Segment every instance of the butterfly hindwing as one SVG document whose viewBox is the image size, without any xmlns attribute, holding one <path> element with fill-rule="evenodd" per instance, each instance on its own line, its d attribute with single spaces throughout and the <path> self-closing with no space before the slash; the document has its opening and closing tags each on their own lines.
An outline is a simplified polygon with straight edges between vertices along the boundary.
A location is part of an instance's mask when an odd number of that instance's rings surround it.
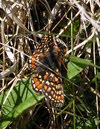
<svg viewBox="0 0 100 129">
<path fill-rule="evenodd" d="M 42 91 L 43 93 L 46 97 L 46 98 L 50 100 L 52 104 L 53 105 L 57 107 L 62 107 L 62 106 L 64 102 L 64 95 L 63 90 L 62 81 L 59 77 L 59 76 L 53 73 L 49 72 L 46 76 L 45 82 L 44 83 L 42 87 Z"/>
</svg>

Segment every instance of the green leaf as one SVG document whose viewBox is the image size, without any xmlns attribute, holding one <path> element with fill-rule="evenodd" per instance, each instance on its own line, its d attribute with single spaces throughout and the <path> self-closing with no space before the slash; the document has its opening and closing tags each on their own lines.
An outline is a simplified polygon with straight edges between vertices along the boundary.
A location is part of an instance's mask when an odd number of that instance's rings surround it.
<svg viewBox="0 0 100 129">
<path fill-rule="evenodd" d="M 71 79 L 81 72 L 83 69 L 82 67 L 72 62 L 69 62 L 67 65 L 68 70 L 67 75 L 69 79 Z"/>
<path fill-rule="evenodd" d="M 12 122 L 19 116 L 27 109 L 32 106 L 38 103 L 38 101 L 39 101 L 45 97 L 43 95 L 39 95 L 33 91 L 32 87 L 31 89 L 30 78 L 27 79 L 25 79 L 25 80 L 18 83 L 17 83 L 9 95 L 4 105 L 3 104 L 5 98 L 9 91 L 9 90 L 5 92 L 0 95 L 0 103 L 2 107 L 1 108 L 1 120 L 0 129 L 4 128 L 5 127 Z"/>
<path fill-rule="evenodd" d="M 100 68 L 99 66 L 95 65 L 92 63 L 91 62 L 91 61 L 87 59 L 83 59 L 76 57 L 72 55 L 68 58 L 70 58 L 70 61 L 67 65 L 68 70 L 67 75 L 69 79 L 71 79 L 80 73 L 86 66 L 90 66 Z"/>
<path fill-rule="evenodd" d="M 98 78 L 100 81 L 100 72 L 98 72 L 95 77 L 91 80 L 91 83 L 95 82 Z"/>
<path fill-rule="evenodd" d="M 91 63 L 91 60 L 79 58 L 72 55 L 70 57 L 70 61 L 74 63 L 79 64 L 83 66 L 85 66 L 83 67 L 90 65 L 88 66 L 96 67 L 100 69 L 100 66 L 94 65 L 95 64 Z"/>
</svg>

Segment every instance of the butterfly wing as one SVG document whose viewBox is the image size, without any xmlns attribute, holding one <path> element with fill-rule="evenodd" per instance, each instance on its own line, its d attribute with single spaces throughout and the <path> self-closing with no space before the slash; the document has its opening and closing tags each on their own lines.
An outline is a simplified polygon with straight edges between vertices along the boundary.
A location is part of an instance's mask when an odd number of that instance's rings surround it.
<svg viewBox="0 0 100 129">
<path fill-rule="evenodd" d="M 53 43 L 53 41 L 50 35 L 45 35 L 42 39 L 40 44 L 38 45 L 36 50 L 35 50 L 33 54 L 29 59 L 29 68 L 33 69 L 35 73 L 36 72 L 39 72 L 37 69 L 40 64 L 41 66 L 41 61 L 42 61 L 49 51 L 49 47 L 50 43 Z"/>
<path fill-rule="evenodd" d="M 37 93 L 44 94 L 47 100 L 49 100 L 51 104 L 56 106 L 57 107 L 62 107 L 62 106 L 64 102 L 64 96 L 62 82 L 60 70 L 60 62 L 58 62 L 59 60 L 59 51 L 60 51 L 57 45 L 54 44 L 53 40 L 50 35 L 45 35 L 41 41 L 40 45 L 39 45 L 38 49 L 36 49 L 31 58 L 29 61 L 30 66 L 34 71 L 38 73 L 34 75 L 33 76 L 31 80 L 33 91 L 34 89 Z"/>
<path fill-rule="evenodd" d="M 59 76 L 53 73 L 49 72 L 48 74 L 47 72 L 48 76 L 47 74 L 44 82 L 42 86 L 42 91 L 45 96 L 49 102 L 53 105 L 57 107 L 62 107 L 64 103 L 64 95 L 63 90 L 62 81 L 59 77 Z"/>
</svg>

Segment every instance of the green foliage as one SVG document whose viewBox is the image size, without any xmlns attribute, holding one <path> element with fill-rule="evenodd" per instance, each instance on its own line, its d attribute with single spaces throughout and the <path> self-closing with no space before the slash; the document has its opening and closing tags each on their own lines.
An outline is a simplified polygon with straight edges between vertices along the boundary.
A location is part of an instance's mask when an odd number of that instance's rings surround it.
<svg viewBox="0 0 100 129">
<path fill-rule="evenodd" d="M 11 92 L 8 97 L 4 105 L 3 103 L 10 89 L 9 90 L 5 92 L 0 95 L 1 113 L 2 118 L 0 124 L 0 129 L 1 129 L 5 127 L 15 120 L 18 116 L 19 116 L 27 109 L 32 106 L 36 104 L 42 99 L 45 97 L 41 95 L 41 96 L 35 93 L 32 89 L 30 83 L 30 78 L 28 78 L 16 84 Z"/>
<path fill-rule="evenodd" d="M 71 79 L 80 73 L 83 69 L 83 68 L 76 64 L 72 62 L 69 62 L 67 66 L 68 70 L 67 75 L 69 79 Z"/>
<path fill-rule="evenodd" d="M 92 64 L 90 60 L 86 59 L 82 59 L 71 55 L 69 58 L 70 58 L 70 62 L 68 62 L 67 66 L 68 70 L 67 75 L 69 79 L 71 79 L 77 75 L 81 72 L 82 72 L 82 71 L 86 66 L 90 66 L 94 67 L 92 66 L 99 68 L 100 68 L 99 66 L 93 64 L 93 62 Z"/>
</svg>

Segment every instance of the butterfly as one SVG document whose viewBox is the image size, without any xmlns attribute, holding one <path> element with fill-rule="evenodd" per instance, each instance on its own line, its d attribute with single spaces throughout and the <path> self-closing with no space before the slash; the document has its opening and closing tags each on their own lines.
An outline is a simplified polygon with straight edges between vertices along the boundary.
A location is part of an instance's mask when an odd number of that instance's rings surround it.
<svg viewBox="0 0 100 129">
<path fill-rule="evenodd" d="M 60 44 L 59 45 L 53 37 L 53 36 L 46 34 L 42 39 L 40 43 L 35 50 L 32 56 L 29 60 L 29 64 L 30 68 L 36 73 L 32 76 L 31 80 L 31 84 L 34 91 L 35 90 L 37 93 L 45 95 L 45 98 L 53 105 L 57 107 L 62 107 L 64 103 L 64 95 L 62 82 L 61 73 L 61 66 L 64 54 L 66 53 L 66 48 Z"/>
</svg>

